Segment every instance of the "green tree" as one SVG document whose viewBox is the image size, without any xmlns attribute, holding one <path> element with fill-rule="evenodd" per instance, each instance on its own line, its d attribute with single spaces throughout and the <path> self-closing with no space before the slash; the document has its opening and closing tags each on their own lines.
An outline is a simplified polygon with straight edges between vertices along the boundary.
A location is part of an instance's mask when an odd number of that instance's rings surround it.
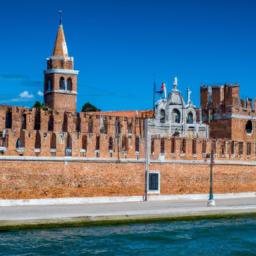
<svg viewBox="0 0 256 256">
<path fill-rule="evenodd" d="M 41 109 L 46 109 L 46 106 L 42 103 L 38 101 L 36 101 L 33 106 L 32 108 Z"/>
<path fill-rule="evenodd" d="M 84 104 L 82 108 L 82 112 L 93 112 L 100 111 L 100 109 L 99 109 L 95 106 L 88 102 Z"/>
</svg>

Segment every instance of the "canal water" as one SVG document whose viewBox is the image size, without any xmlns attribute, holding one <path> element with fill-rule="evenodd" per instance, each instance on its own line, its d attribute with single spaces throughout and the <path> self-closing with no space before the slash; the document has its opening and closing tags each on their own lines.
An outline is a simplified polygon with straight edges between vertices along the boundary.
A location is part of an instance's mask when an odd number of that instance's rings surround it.
<svg viewBox="0 0 256 256">
<path fill-rule="evenodd" d="M 0 255 L 131 255 L 135 256 L 144 255 L 202 255 L 206 256 L 215 255 L 219 255 L 223 256 L 228 255 L 256 255 L 256 218 L 235 218 L 231 219 L 201 220 L 195 221 L 155 222 L 144 224 L 132 224 L 112 226 L 88 227 L 29 230 L 20 231 L 0 232 Z"/>
</svg>

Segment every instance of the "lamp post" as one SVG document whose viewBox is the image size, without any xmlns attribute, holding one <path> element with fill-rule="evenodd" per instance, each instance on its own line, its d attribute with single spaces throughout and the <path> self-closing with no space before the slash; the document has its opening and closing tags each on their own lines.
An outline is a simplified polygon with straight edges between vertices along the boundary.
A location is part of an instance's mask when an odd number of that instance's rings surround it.
<svg viewBox="0 0 256 256">
<path fill-rule="evenodd" d="M 147 201 L 148 199 L 148 174 L 150 162 L 149 149 L 149 136 L 148 125 L 148 121 L 146 118 L 144 122 L 145 123 L 144 127 L 144 145 L 145 163 L 145 180 L 144 197 L 144 201 Z"/>
<path fill-rule="evenodd" d="M 211 207 L 216 205 L 215 202 L 213 191 L 213 169 L 214 161 L 214 157 L 213 142 L 211 144 L 210 162 L 210 183 L 209 196 L 207 204 L 208 207 Z"/>
</svg>

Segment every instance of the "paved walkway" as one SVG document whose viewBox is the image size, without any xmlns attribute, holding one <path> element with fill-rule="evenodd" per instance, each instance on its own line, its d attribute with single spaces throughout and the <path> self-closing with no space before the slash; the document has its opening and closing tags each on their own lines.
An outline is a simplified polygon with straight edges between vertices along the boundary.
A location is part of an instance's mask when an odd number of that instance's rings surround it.
<svg viewBox="0 0 256 256">
<path fill-rule="evenodd" d="M 51 205 L 47 206 L 22 206 L 0 207 L 0 228 L 10 225 L 24 225 L 34 223 L 44 224 L 51 223 L 65 223 L 79 221 L 87 222 L 113 220 L 128 220 L 143 219 L 164 218 L 198 216 L 208 215 L 223 214 L 252 213 L 256 213 L 256 198 L 223 199 L 221 200 L 216 200 L 216 207 L 207 207 L 207 202 L 199 200 L 181 201 L 157 201 L 141 202 L 119 203 L 95 204 L 71 205 L 59 205 L 55 206 Z"/>
</svg>

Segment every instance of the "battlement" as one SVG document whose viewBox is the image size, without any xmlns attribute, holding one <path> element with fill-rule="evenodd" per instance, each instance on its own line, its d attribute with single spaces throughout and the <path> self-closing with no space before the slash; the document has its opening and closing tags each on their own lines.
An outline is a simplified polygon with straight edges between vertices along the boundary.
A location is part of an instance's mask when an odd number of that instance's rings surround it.
<svg viewBox="0 0 256 256">
<path fill-rule="evenodd" d="M 98 130 L 95 134 L 94 130 L 83 132 L 57 131 L 29 130 L 22 129 L 16 130 L 6 128 L 0 131 L 0 152 L 2 155 L 15 156 L 47 156 L 49 157 L 62 156 L 88 158 L 98 158 L 129 159 L 133 159 L 137 160 L 145 158 L 145 148 L 144 124 L 143 119 L 139 119 L 131 120 L 123 118 L 110 118 L 107 127 L 109 128 L 102 130 Z M 202 160 L 207 158 L 213 147 L 216 159 L 231 160 L 256 160 L 256 143 L 241 141 L 234 141 L 222 139 L 212 140 L 169 137 L 163 137 L 155 135 L 150 138 L 147 147 L 151 160 L 165 161 L 166 160 Z M 87 125 L 91 120 L 99 125 L 100 116 L 94 116 L 86 115 Z M 131 128 L 130 124 L 134 125 Z"/>
<path fill-rule="evenodd" d="M 201 108 L 204 110 L 213 109 L 215 114 L 220 114 L 235 113 L 255 115 L 256 117 L 256 99 L 249 99 L 251 98 L 241 99 L 240 96 L 240 86 L 237 84 L 223 84 L 225 85 L 208 86 L 204 85 L 200 87 L 201 103 Z"/>
<path fill-rule="evenodd" d="M 203 122 L 209 125 L 210 137 L 215 138 L 227 138 L 232 140 L 251 141 L 251 142 L 255 141 L 256 137 L 255 123 L 256 119 L 256 101 L 249 98 L 244 100 L 240 98 L 239 89 L 239 84 L 224 84 L 226 85 L 214 86 L 201 86 L 200 91 L 201 96 L 202 118 Z"/>
</svg>

